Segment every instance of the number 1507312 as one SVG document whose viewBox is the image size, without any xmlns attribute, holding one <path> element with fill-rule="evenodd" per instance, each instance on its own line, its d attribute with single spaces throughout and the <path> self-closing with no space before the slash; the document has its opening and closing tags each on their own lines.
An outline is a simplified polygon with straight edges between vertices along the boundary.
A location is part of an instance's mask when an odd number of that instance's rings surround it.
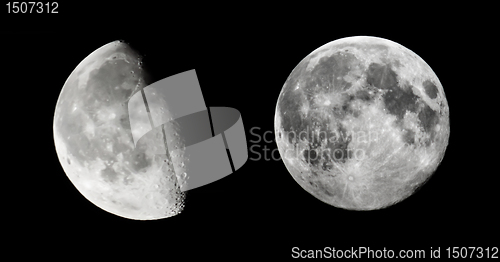
<svg viewBox="0 0 500 262">
<path fill-rule="evenodd" d="M 487 248 L 479 247 L 447 247 L 446 250 L 448 258 L 498 258 L 498 247 L 485 247 Z"/>
<path fill-rule="evenodd" d="M 26 13 L 58 13 L 58 2 L 9 2 L 5 5 L 7 5 L 7 13 L 11 14 L 14 13 L 14 14 L 21 13 L 25 14 Z"/>
</svg>

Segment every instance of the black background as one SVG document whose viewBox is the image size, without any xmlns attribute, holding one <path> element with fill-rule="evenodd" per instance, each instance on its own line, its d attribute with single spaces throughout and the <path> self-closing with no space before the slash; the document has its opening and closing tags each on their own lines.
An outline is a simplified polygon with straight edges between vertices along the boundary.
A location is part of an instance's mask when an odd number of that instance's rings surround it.
<svg viewBox="0 0 500 262">
<path fill-rule="evenodd" d="M 499 171 L 486 171 L 485 157 L 490 153 L 478 148 L 477 139 L 484 136 L 471 128 L 471 107 L 465 104 L 473 97 L 464 91 L 468 89 L 466 62 L 460 54 L 474 52 L 471 46 L 478 28 L 465 26 L 460 12 L 446 18 L 438 10 L 386 16 L 384 12 L 368 14 L 341 12 L 339 7 L 304 7 L 295 9 L 248 6 L 232 7 L 214 5 L 193 7 L 152 6 L 136 3 L 128 6 L 87 4 L 60 5 L 59 14 L 5 14 L 2 33 L 7 83 L 5 108 L 9 125 L 4 126 L 4 133 L 20 133 L 21 147 L 13 138 L 4 141 L 14 149 L 8 155 L 12 183 L 4 184 L 6 226 L 14 229 L 8 236 L 13 247 L 36 247 L 45 254 L 60 254 L 70 248 L 88 254 L 103 252 L 111 255 L 143 253 L 164 258 L 222 257 L 245 258 L 290 258 L 292 247 L 307 249 L 364 247 L 395 249 L 423 249 L 427 251 L 432 247 L 465 246 L 498 246 L 498 200 L 496 186 L 489 177 L 496 176 Z M 451 113 L 451 135 L 445 157 L 435 174 L 417 193 L 400 203 L 386 209 L 366 212 L 358 212 L 339 209 L 317 200 L 294 181 L 281 161 L 272 160 L 270 154 L 277 146 L 273 143 L 258 142 L 263 159 L 262 147 L 267 147 L 269 160 L 249 161 L 235 173 L 209 185 L 190 191 L 185 210 L 177 216 L 155 221 L 136 221 L 122 218 L 103 211 L 85 199 L 68 180 L 58 160 L 53 142 L 52 123 L 57 98 L 66 79 L 79 62 L 96 49 L 114 40 L 124 40 L 144 55 L 144 63 L 158 79 L 195 68 L 207 106 L 226 106 L 238 109 L 242 116 L 249 148 L 256 138 L 249 130 L 262 135 L 266 131 L 273 131 L 275 108 L 278 96 L 289 74 L 304 57 L 320 46 L 335 39 L 356 35 L 378 36 L 397 42 L 415 52 L 430 65 L 444 86 Z M 250 151 L 249 158 L 260 157 Z"/>
</svg>

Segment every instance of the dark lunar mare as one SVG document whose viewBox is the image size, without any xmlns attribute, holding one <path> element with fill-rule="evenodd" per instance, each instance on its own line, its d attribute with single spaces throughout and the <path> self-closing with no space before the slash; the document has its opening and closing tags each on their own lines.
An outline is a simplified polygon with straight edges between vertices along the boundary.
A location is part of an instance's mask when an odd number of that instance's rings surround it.
<svg viewBox="0 0 500 262">
<path fill-rule="evenodd" d="M 376 64 L 378 63 L 371 63 L 366 73 L 367 75 L 367 84 L 386 91 L 382 96 L 385 106 L 389 113 L 396 116 L 398 121 L 402 120 L 407 110 L 412 112 L 416 112 L 418 108 L 417 99 L 418 101 L 418 96 L 414 95 L 412 91 L 412 87 L 408 85 L 404 86 L 397 81 L 397 75 L 391 68 L 390 64 L 386 65 Z"/>
<path fill-rule="evenodd" d="M 403 137 L 403 141 L 406 143 L 411 145 L 415 143 L 415 132 L 412 130 L 408 129 L 404 129 Z"/>
<path fill-rule="evenodd" d="M 346 90 L 350 88 L 352 84 L 344 80 L 344 76 L 348 74 L 351 69 L 350 67 L 356 59 L 354 55 L 350 53 L 346 52 L 338 52 L 329 56 L 321 57 L 318 63 L 313 69 L 308 77 L 307 84 L 307 90 L 313 90 L 317 88 L 322 89 L 327 89 L 334 90 L 338 92 Z"/>
<path fill-rule="evenodd" d="M 436 86 L 433 82 L 429 80 L 425 80 L 423 83 L 423 86 L 426 93 L 431 99 L 435 99 L 437 96 L 438 90 Z"/>
<path fill-rule="evenodd" d="M 435 127 L 439 122 L 439 115 L 427 105 L 425 105 L 420 111 L 418 115 L 418 117 L 423 128 L 426 133 L 430 134 L 430 139 L 426 140 L 425 142 L 426 146 L 428 146 L 434 141 L 436 134 Z"/>
<path fill-rule="evenodd" d="M 314 95 L 323 93 L 327 94 L 331 92 L 343 92 L 352 85 L 343 79 L 349 73 L 351 65 L 356 62 L 354 55 L 346 52 L 338 52 L 326 57 L 322 57 L 311 71 L 304 70 L 308 60 L 304 60 L 293 72 L 285 85 L 282 97 L 278 100 L 283 129 L 288 142 L 296 146 L 299 144 L 297 138 L 307 142 L 307 147 L 303 152 L 303 159 L 313 167 L 319 170 L 330 170 L 333 166 L 333 162 L 344 163 L 348 157 L 352 157 L 352 153 L 347 152 L 348 145 L 352 138 L 344 127 L 340 126 L 335 130 L 329 130 L 330 119 L 325 119 L 313 110 L 320 107 L 314 103 Z M 371 98 L 370 94 L 361 92 L 359 96 L 346 96 L 344 104 L 333 108 L 331 112 L 333 117 L 340 120 L 351 114 L 357 116 L 358 113 L 350 109 L 349 102 L 358 99 L 367 99 Z M 306 101 L 311 106 L 307 116 L 302 117 L 301 108 Z M 304 78 L 303 86 L 298 90 L 294 90 L 300 80 Z"/>
<path fill-rule="evenodd" d="M 375 87 L 385 91 L 382 97 L 386 108 L 389 114 L 396 116 L 396 123 L 404 132 L 403 141 L 408 144 L 415 144 L 415 132 L 403 128 L 402 121 L 407 111 L 417 113 L 420 121 L 421 127 L 424 131 L 430 134 L 430 139 L 425 142 L 428 147 L 434 140 L 435 134 L 434 127 L 439 121 L 439 115 L 433 110 L 420 98 L 412 92 L 412 86 L 408 84 L 403 84 L 398 82 L 396 73 L 391 68 L 391 64 L 384 65 L 376 63 L 371 63 L 366 73 L 367 77 L 366 81 L 367 85 Z M 426 85 L 426 93 L 428 88 L 432 92 L 437 92 L 436 88 L 430 81 L 426 81 L 424 85 Z"/>
</svg>

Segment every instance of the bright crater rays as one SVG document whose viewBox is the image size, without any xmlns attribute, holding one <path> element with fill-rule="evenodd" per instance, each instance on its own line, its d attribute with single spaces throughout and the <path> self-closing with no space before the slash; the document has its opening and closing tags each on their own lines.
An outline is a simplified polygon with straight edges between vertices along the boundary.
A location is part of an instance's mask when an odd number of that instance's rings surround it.
<svg viewBox="0 0 500 262">
<path fill-rule="evenodd" d="M 278 148 L 287 169 L 300 186 L 320 200 L 337 207 L 356 210 L 369 210 L 387 207 L 403 200 L 411 195 L 429 179 L 436 169 L 444 156 L 449 136 L 449 110 L 443 87 L 430 67 L 417 55 L 397 43 L 381 38 L 360 36 L 340 39 L 329 43 L 315 50 L 300 62 L 290 74 L 279 96 L 275 114 L 275 131 Z"/>
</svg>

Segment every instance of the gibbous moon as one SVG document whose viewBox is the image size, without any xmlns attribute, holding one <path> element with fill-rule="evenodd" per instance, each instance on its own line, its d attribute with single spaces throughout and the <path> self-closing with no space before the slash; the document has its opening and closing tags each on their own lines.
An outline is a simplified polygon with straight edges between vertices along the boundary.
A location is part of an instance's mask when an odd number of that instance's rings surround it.
<svg viewBox="0 0 500 262">
<path fill-rule="evenodd" d="M 319 200 L 337 207 L 352 210 L 371 210 L 387 207 L 406 199 L 425 183 L 435 171 L 444 156 L 449 136 L 449 110 L 443 87 L 430 66 L 421 58 L 410 50 L 392 41 L 376 37 L 361 36 L 344 38 L 325 44 L 308 55 L 294 68 L 284 85 L 278 99 L 275 115 L 275 130 L 277 145 L 285 166 L 298 184 Z"/>
<path fill-rule="evenodd" d="M 175 172 L 183 169 L 183 154 L 172 155 L 170 159 L 161 158 L 154 153 L 154 139 L 144 139 L 142 144 L 134 145 L 129 118 L 128 100 L 148 84 L 144 82 L 145 73 L 142 68 L 141 56 L 124 42 L 116 41 L 100 47 L 83 60 L 68 77 L 60 93 L 55 110 L 53 128 L 55 146 L 59 160 L 67 176 L 82 195 L 95 205 L 106 211 L 125 218 L 143 220 L 164 218 L 173 216 L 183 211 L 185 195 L 180 189 L 181 172 Z M 167 130 L 165 139 L 172 143 L 180 143 L 174 130 Z M 157 130 L 150 135 L 156 138 L 164 135 Z M 144 106 L 137 105 L 135 112 L 145 110 Z"/>
</svg>

